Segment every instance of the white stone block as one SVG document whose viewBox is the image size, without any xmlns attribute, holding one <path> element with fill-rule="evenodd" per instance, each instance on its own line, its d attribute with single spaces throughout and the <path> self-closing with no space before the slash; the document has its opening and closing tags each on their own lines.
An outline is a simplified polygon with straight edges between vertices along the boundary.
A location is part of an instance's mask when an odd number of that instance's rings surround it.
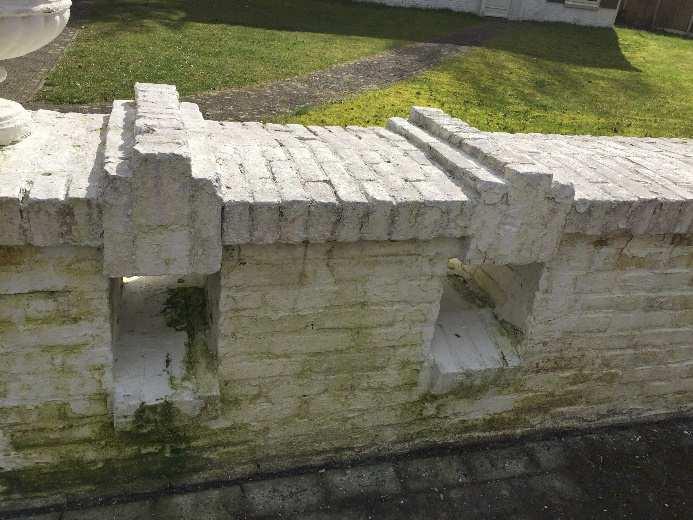
<svg viewBox="0 0 693 520">
<path fill-rule="evenodd" d="M 205 141 L 206 130 L 197 113 L 188 105 L 182 110 L 174 87 L 169 86 L 137 84 L 134 119 L 128 108 L 120 104 L 114 120 L 109 125 L 110 150 L 115 154 L 108 162 L 104 215 L 104 271 L 112 276 L 211 273 L 218 271 L 221 255 L 221 201 L 217 193 L 219 182 L 217 171 L 204 172 L 212 163 Z M 129 168 L 119 167 L 119 163 L 129 159 Z M 131 145 L 132 153 L 118 151 Z M 187 116 L 190 128 L 185 128 Z"/>
</svg>

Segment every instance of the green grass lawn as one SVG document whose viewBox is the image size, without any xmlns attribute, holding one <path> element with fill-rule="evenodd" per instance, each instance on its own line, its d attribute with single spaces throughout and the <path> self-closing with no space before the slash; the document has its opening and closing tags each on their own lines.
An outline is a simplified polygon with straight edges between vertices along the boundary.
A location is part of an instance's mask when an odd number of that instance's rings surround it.
<svg viewBox="0 0 693 520">
<path fill-rule="evenodd" d="M 342 0 L 95 0 L 76 40 L 48 78 L 38 97 L 45 101 L 57 103 L 89 103 L 132 97 L 133 82 L 175 83 L 184 95 L 224 88 L 250 85 L 307 73 L 383 51 L 410 41 L 422 40 L 456 31 L 480 21 L 477 17 L 449 12 L 398 8 L 355 3 Z"/>
<path fill-rule="evenodd" d="M 534 132 L 606 135 L 619 134 L 645 136 L 693 136 L 693 40 L 673 36 L 626 29 L 591 29 L 559 24 L 510 24 L 506 30 L 483 48 L 453 59 L 417 77 L 382 90 L 372 91 L 342 102 L 308 110 L 283 120 L 308 124 L 335 124 L 382 125 L 393 115 L 405 116 L 413 104 L 438 107 L 484 130 L 518 132 Z"/>
</svg>

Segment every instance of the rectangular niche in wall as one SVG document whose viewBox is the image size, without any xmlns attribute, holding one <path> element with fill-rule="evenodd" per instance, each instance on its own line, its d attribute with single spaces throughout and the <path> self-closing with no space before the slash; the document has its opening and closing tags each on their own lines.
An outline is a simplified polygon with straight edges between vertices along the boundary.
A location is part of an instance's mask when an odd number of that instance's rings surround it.
<svg viewBox="0 0 693 520">
<path fill-rule="evenodd" d="M 114 368 L 114 385 L 112 405 L 116 429 L 129 429 L 138 414 L 164 403 L 170 403 L 182 414 L 192 417 L 202 414 L 215 415 L 219 399 L 216 346 L 212 327 L 216 276 L 137 276 L 112 280 L 112 312 Z"/>
<path fill-rule="evenodd" d="M 503 370 L 519 366 L 521 361 L 518 350 L 532 306 L 542 269 L 540 263 L 521 266 L 499 265 L 466 265 L 455 259 L 450 260 L 439 313 L 429 351 L 430 372 L 428 379 L 429 390 L 436 394 L 446 393 L 460 384 L 469 382 L 480 375 L 488 375 Z"/>
</svg>

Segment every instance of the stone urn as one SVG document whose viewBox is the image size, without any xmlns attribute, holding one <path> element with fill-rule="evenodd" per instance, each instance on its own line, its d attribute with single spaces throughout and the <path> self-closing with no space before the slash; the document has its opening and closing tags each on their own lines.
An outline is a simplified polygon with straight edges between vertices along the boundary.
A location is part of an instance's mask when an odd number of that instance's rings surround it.
<svg viewBox="0 0 693 520">
<path fill-rule="evenodd" d="M 71 0 L 0 0 L 0 60 L 10 59 L 22 56 L 39 49 L 49 43 L 61 33 L 67 24 L 70 14 Z M 11 144 L 19 141 L 30 134 L 31 116 L 20 104 L 0 98 L 0 146 Z M 0 83 L 6 79 L 6 71 L 0 65 Z"/>
</svg>

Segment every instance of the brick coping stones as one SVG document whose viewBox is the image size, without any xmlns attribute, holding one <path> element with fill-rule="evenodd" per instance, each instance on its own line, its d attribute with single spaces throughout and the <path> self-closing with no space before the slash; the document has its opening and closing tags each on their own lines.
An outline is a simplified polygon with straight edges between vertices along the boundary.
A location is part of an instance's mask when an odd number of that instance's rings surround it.
<svg viewBox="0 0 693 520">
<path fill-rule="evenodd" d="M 222 245 L 374 240 L 396 240 L 470 237 L 468 261 L 493 258 L 502 263 L 511 257 L 518 264 L 549 258 L 563 233 L 581 233 L 597 236 L 613 233 L 649 234 L 690 233 L 693 228 L 693 145 L 685 139 L 573 136 L 482 132 L 436 109 L 414 107 L 409 121 L 393 117 L 387 128 L 331 127 L 205 121 L 194 104 L 180 103 L 175 87 L 137 84 L 135 101 L 115 101 L 110 116 L 34 111 L 33 135 L 21 143 L 0 149 L 0 244 L 47 246 L 65 244 L 105 247 L 105 271 L 111 275 L 140 274 L 212 273 L 218 271 Z"/>
</svg>

